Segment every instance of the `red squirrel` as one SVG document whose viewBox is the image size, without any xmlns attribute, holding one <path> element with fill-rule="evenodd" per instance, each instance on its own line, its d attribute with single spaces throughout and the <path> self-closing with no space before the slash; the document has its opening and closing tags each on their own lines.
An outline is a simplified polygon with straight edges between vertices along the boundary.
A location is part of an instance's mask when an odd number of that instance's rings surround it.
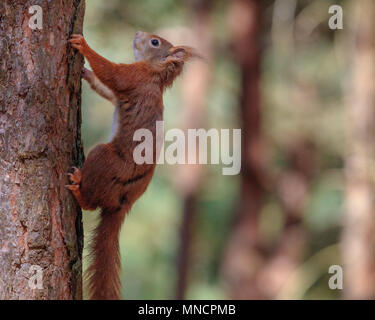
<svg viewBox="0 0 375 320">
<path fill-rule="evenodd" d="M 162 120 L 163 114 L 163 93 L 173 82 L 182 71 L 185 62 L 194 56 L 198 56 L 192 48 L 185 46 L 174 46 L 166 40 L 158 36 L 139 31 L 135 34 L 133 45 L 136 62 L 129 64 L 119 64 L 113 63 L 98 54 L 90 48 L 82 35 L 74 34 L 69 41 L 88 61 L 93 71 L 84 69 L 83 76 L 95 91 L 116 105 L 117 119 L 116 131 L 108 144 L 99 144 L 90 151 L 81 169 L 75 168 L 73 173 L 68 174 L 71 182 L 67 187 L 74 195 L 82 209 L 89 210 L 101 209 L 99 224 L 94 233 L 90 254 L 92 262 L 87 272 L 90 295 L 90 299 L 119 299 L 121 286 L 119 272 L 121 267 L 120 260 L 118 239 L 121 226 L 126 214 L 131 208 L 135 201 L 144 193 L 152 178 L 156 163 L 150 164 L 137 164 L 133 158 L 133 150 L 139 142 L 133 140 L 133 134 L 138 129 L 144 128 L 152 131 L 154 140 L 153 147 L 154 159 L 156 159 L 156 121 Z"/>
</svg>

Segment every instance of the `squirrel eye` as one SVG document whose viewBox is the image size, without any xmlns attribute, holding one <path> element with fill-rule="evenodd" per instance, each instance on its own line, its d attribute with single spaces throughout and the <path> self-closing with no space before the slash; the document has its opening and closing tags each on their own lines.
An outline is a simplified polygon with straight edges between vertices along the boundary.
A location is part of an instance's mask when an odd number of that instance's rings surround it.
<svg viewBox="0 0 375 320">
<path fill-rule="evenodd" d="M 159 46 L 159 40 L 157 39 L 152 39 L 151 42 L 151 44 L 155 47 Z"/>
</svg>

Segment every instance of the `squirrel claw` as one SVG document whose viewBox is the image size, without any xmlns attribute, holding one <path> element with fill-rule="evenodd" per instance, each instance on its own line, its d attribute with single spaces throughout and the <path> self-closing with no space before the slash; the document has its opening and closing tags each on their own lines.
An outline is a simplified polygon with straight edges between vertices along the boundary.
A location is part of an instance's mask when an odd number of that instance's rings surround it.
<svg viewBox="0 0 375 320">
<path fill-rule="evenodd" d="M 65 185 L 66 188 L 72 191 L 76 191 L 78 190 L 80 186 L 76 184 L 72 184 L 74 185 Z"/>
<path fill-rule="evenodd" d="M 78 50 L 82 53 L 83 52 L 81 52 L 86 44 L 85 40 L 83 36 L 79 34 L 73 34 L 69 40 L 68 41 L 70 44 L 71 42 L 72 47 Z"/>
<path fill-rule="evenodd" d="M 82 177 L 81 170 L 75 167 L 72 167 L 73 171 L 73 173 L 69 173 L 67 174 L 70 180 L 73 184 L 71 185 L 78 185 L 81 183 Z"/>
<path fill-rule="evenodd" d="M 77 34 L 74 34 L 70 36 L 72 37 L 67 41 L 71 42 L 75 42 L 79 41 L 78 42 L 82 40 L 83 39 L 83 35 Z"/>
</svg>

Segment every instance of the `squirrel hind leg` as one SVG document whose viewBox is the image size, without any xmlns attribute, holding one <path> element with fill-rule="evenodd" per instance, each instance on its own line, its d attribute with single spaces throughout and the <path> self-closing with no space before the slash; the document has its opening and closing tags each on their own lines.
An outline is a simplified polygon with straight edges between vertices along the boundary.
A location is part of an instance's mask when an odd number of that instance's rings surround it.
<svg viewBox="0 0 375 320">
<path fill-rule="evenodd" d="M 70 180 L 73 184 L 74 185 L 80 185 L 82 178 L 82 174 L 81 170 L 75 167 L 72 167 L 73 171 L 73 173 L 69 173 L 67 174 Z"/>
<path fill-rule="evenodd" d="M 67 185 L 66 188 L 71 191 L 82 209 L 85 210 L 94 210 L 97 208 L 88 205 L 84 200 L 80 189 L 80 185 L 82 178 L 82 174 L 80 169 L 73 167 L 74 170 L 73 173 L 68 173 L 69 178 L 72 183 L 72 184 Z"/>
</svg>

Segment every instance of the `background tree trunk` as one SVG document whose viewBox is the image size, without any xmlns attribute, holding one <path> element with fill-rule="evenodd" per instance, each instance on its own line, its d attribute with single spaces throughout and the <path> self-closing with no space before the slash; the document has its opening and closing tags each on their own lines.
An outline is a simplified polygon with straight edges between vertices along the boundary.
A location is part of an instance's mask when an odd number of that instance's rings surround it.
<svg viewBox="0 0 375 320">
<path fill-rule="evenodd" d="M 206 99 L 208 94 L 211 75 L 211 71 L 212 51 L 211 8 L 212 4 L 212 0 L 186 0 L 191 12 L 192 20 L 192 32 L 190 41 L 191 46 L 199 49 L 200 54 L 206 59 L 205 64 L 200 61 L 193 61 L 185 71 L 182 81 L 182 99 L 183 103 L 182 126 L 185 130 L 187 137 L 187 130 L 191 128 L 203 128 L 206 121 Z M 178 275 L 176 289 L 176 299 L 184 299 L 185 297 L 188 284 L 190 260 L 190 249 L 193 238 L 193 234 L 196 215 L 196 203 L 203 174 L 203 165 L 187 165 L 179 166 L 177 176 L 176 183 L 183 202 L 183 215 L 180 230 L 180 239 L 177 263 L 177 269 Z M 198 156 L 199 152 L 197 149 L 196 153 Z"/>
<path fill-rule="evenodd" d="M 350 142 L 346 163 L 347 186 L 346 191 L 346 216 L 343 235 L 342 250 L 344 265 L 344 294 L 346 298 L 359 299 L 375 299 L 375 257 L 374 253 L 375 243 L 375 193 L 374 158 L 375 150 L 374 145 L 375 95 L 374 91 L 375 85 L 375 25 L 374 21 L 375 9 L 375 3 L 371 0 L 364 0 L 359 3 L 355 2 L 348 12 L 352 13 L 352 23 L 354 27 L 351 33 L 352 58 L 352 74 L 348 94 L 348 104 L 350 121 L 347 122 L 350 129 Z"/>
<path fill-rule="evenodd" d="M 237 0 L 231 2 L 229 17 L 230 28 L 233 41 L 232 45 L 234 53 L 242 74 L 242 93 L 240 109 L 241 110 L 242 146 L 241 193 L 240 203 L 234 227 L 229 242 L 223 266 L 223 273 L 229 297 L 237 299 L 252 299 L 263 298 L 257 287 L 257 274 L 263 265 L 264 260 L 263 251 L 260 245 L 258 231 L 258 218 L 264 196 L 264 176 L 261 128 L 260 75 L 261 55 L 260 46 L 262 19 L 261 0 Z"/>
<path fill-rule="evenodd" d="M 81 86 L 80 75 L 84 60 L 68 45 L 67 40 L 73 32 L 82 32 L 82 28 L 85 0 L 43 1 L 26 1 L 2 0 L 0 4 L 0 184 L 0 299 L 82 299 L 82 279 L 81 275 L 83 236 L 80 210 L 72 196 L 65 187 L 68 181 L 66 174 L 71 166 L 82 163 L 83 153 L 80 139 L 81 103 Z M 30 13 L 28 8 L 37 4 L 43 8 L 43 30 L 29 28 Z M 42 289 L 35 288 L 30 281 L 38 270 L 42 272 Z"/>
<path fill-rule="evenodd" d="M 288 167 L 275 179 L 276 183 L 276 191 L 279 199 L 283 214 L 284 224 L 279 236 L 278 240 L 268 253 L 264 266 L 258 273 L 257 277 L 263 296 L 268 299 L 279 299 L 288 298 L 291 276 L 303 262 L 308 240 L 308 232 L 305 227 L 304 222 L 304 216 L 308 200 L 308 196 L 311 192 L 311 184 L 316 174 L 318 166 L 317 155 L 317 151 L 314 143 L 307 138 L 299 137 L 290 142 L 290 146 L 286 148 L 285 153 L 288 164 Z M 293 290 L 297 285 L 293 282 Z"/>
</svg>

